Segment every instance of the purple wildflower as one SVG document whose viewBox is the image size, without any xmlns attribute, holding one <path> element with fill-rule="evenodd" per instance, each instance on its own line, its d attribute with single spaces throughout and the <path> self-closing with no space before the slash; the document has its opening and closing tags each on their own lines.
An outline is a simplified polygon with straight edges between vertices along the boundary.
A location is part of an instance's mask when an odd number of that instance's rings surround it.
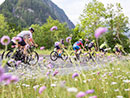
<svg viewBox="0 0 130 98">
<path fill-rule="evenodd" d="M 53 65 L 52 64 L 48 64 L 47 67 L 51 69 L 52 67 L 53 69 Z"/>
<path fill-rule="evenodd" d="M 58 26 L 53 26 L 50 30 L 51 31 L 59 29 L 56 27 Z"/>
<path fill-rule="evenodd" d="M 67 37 L 66 40 L 66 42 L 70 42 L 72 39 L 72 37 Z"/>
<path fill-rule="evenodd" d="M 1 66 L 0 69 L 0 77 L 4 74 L 4 70 Z"/>
<path fill-rule="evenodd" d="M 111 72 L 110 74 L 109 72 L 109 76 L 112 76 Z"/>
<path fill-rule="evenodd" d="M 11 76 L 8 82 L 10 83 L 14 83 L 18 82 L 18 77 L 14 76 Z"/>
<path fill-rule="evenodd" d="M 0 41 L 2 45 L 8 45 L 10 43 L 10 39 L 9 36 L 3 36 Z"/>
<path fill-rule="evenodd" d="M 21 65 L 21 61 L 17 61 L 16 64 L 17 67 L 20 63 Z"/>
<path fill-rule="evenodd" d="M 58 46 L 60 43 L 61 42 L 55 42 L 55 46 Z"/>
<path fill-rule="evenodd" d="M 43 59 L 43 57 L 39 57 L 39 61 L 42 61 Z"/>
<path fill-rule="evenodd" d="M 49 71 L 45 74 L 48 76 L 51 72 L 52 71 Z"/>
<path fill-rule="evenodd" d="M 94 93 L 94 90 L 92 89 L 87 91 L 86 90 L 86 94 L 90 94 Z"/>
<path fill-rule="evenodd" d="M 21 37 L 17 37 L 19 36 L 15 37 L 14 36 L 13 40 L 18 43 L 19 42 L 23 41 L 22 40 Z"/>
<path fill-rule="evenodd" d="M 39 93 L 40 95 L 46 88 L 46 86 L 42 86 L 41 88 L 40 86 Z"/>
<path fill-rule="evenodd" d="M 91 96 L 88 98 L 97 98 L 97 96 Z"/>
<path fill-rule="evenodd" d="M 95 32 L 95 37 L 98 38 L 105 32 L 107 31 L 107 28 L 103 27 L 99 27 Z"/>
<path fill-rule="evenodd" d="M 46 47 L 43 46 L 39 48 L 41 49 L 39 50 L 42 50 Z"/>
<path fill-rule="evenodd" d="M 72 78 L 74 78 L 78 76 L 78 73 L 74 73 L 72 76 Z"/>
<path fill-rule="evenodd" d="M 53 74 L 53 76 L 57 75 L 59 72 L 56 70 Z"/>
<path fill-rule="evenodd" d="M 97 75 L 101 74 L 99 73 L 101 72 L 97 72 Z"/>
<path fill-rule="evenodd" d="M 11 75 L 9 74 L 3 74 L 2 76 L 2 80 L 6 81 L 10 79 L 11 77 Z"/>
<path fill-rule="evenodd" d="M 75 96 L 78 98 L 84 97 L 86 94 L 84 92 L 80 92 Z"/>
<path fill-rule="evenodd" d="M 90 40 L 86 39 L 84 40 L 87 42 Z"/>
</svg>

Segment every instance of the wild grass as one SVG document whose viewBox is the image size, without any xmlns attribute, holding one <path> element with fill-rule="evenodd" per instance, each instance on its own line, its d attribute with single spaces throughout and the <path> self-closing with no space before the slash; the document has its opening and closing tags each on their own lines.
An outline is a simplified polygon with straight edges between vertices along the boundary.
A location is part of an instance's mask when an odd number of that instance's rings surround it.
<svg viewBox="0 0 130 98">
<path fill-rule="evenodd" d="M 60 75 L 59 73 L 54 76 L 52 74 L 54 73 L 50 73 L 48 76 L 44 73 L 36 73 L 38 74 L 42 74 L 41 76 L 38 75 L 37 77 L 34 75 L 33 74 L 30 78 L 23 76 L 19 77 L 19 82 L 15 83 L 17 84 L 3 85 L 3 82 L 0 86 L 0 97 L 3 98 L 76 98 L 76 96 L 80 91 L 85 92 L 92 89 L 95 91 L 91 94 L 87 94 L 82 98 L 89 98 L 91 96 L 96 96 L 91 98 L 95 98 L 105 98 L 130 98 L 130 61 L 126 60 L 125 61 L 117 61 L 113 63 L 110 63 L 109 66 L 101 68 L 98 68 L 94 70 L 84 71 L 77 71 L 75 72 L 79 75 L 73 78 L 72 77 L 73 74 Z M 40 95 L 39 92 L 39 88 L 43 86 L 46 86 L 46 88 Z M 69 88 L 73 88 L 73 89 L 68 91 Z M 33 89 L 35 88 L 36 90 Z"/>
</svg>

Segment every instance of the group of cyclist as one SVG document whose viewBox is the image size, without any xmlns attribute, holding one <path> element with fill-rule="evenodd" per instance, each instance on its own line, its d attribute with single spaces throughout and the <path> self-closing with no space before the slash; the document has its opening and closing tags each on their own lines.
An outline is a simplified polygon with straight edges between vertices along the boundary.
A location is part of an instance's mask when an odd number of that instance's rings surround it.
<svg viewBox="0 0 130 98">
<path fill-rule="evenodd" d="M 79 54 L 81 49 L 83 48 L 83 50 L 86 50 L 90 52 L 93 51 L 97 51 L 98 50 L 96 46 L 95 40 L 89 41 L 91 40 L 86 39 L 85 41 L 85 45 L 84 46 L 83 41 L 84 40 L 80 39 L 74 43 L 73 46 L 73 50 L 75 51 L 75 55 L 78 56 L 78 54 Z M 62 50 L 62 48 L 66 47 L 64 45 L 64 41 L 62 38 L 61 41 L 57 42 L 55 42 L 55 48 L 59 54 L 59 56 L 61 56 Z M 124 50 L 122 46 L 123 45 L 116 44 L 114 48 L 113 49 L 114 53 L 117 55 L 121 55 L 121 54 L 126 52 Z M 103 53 L 104 54 L 112 49 L 110 48 L 109 47 L 105 41 L 104 43 L 99 46 L 99 51 Z"/>
<path fill-rule="evenodd" d="M 17 47 L 21 47 L 19 48 L 24 50 L 24 52 L 22 53 L 26 54 L 26 48 L 27 50 L 26 46 L 28 45 L 32 46 L 32 45 L 36 47 L 38 46 L 34 41 L 32 35 L 34 33 L 34 29 L 30 27 L 29 30 L 30 31 L 24 31 L 20 32 L 17 36 L 18 37 L 21 39 L 19 42 L 16 42 L 16 41 L 12 39 L 12 45 L 15 45 Z M 97 50 L 97 48 L 94 40 L 92 41 L 91 41 L 87 39 L 85 41 L 85 45 L 84 47 L 83 41 L 84 40 L 80 39 L 74 43 L 73 46 L 73 51 L 74 49 L 76 56 L 80 51 L 82 46 L 83 49 L 91 52 L 93 50 Z M 64 39 L 60 39 L 62 40 L 55 42 L 55 48 L 59 55 L 60 57 L 62 53 L 62 50 L 60 49 L 65 48 L 64 41 Z M 118 44 L 116 45 L 115 45 L 114 49 L 113 49 L 118 56 L 121 52 L 125 52 L 123 50 L 123 47 L 120 45 Z M 107 43 L 105 41 L 101 46 L 100 44 L 99 50 L 104 53 L 105 53 L 105 49 L 109 48 L 108 47 Z"/>
</svg>

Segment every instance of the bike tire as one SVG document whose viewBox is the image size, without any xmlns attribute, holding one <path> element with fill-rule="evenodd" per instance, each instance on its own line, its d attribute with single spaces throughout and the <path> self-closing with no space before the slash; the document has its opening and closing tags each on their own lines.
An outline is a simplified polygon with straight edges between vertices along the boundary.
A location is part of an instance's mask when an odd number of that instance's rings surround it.
<svg viewBox="0 0 130 98">
<path fill-rule="evenodd" d="M 28 64 L 33 66 L 36 65 L 38 63 L 39 57 L 38 53 L 36 51 L 32 51 L 29 56 L 26 57 L 27 58 L 27 61 L 26 62 Z M 35 55 L 35 57 L 34 58 L 32 57 L 33 56 Z M 36 61 L 33 60 L 36 59 Z M 32 55 L 34 53 L 34 55 Z M 33 61 L 31 62 L 31 61 Z M 33 63 L 32 63 L 33 62 Z"/>
<path fill-rule="evenodd" d="M 68 59 L 68 55 L 65 51 L 61 54 L 62 60 L 66 61 Z"/>
<path fill-rule="evenodd" d="M 1 56 L 1 59 L 5 58 L 4 57 L 5 51 L 4 51 Z"/>
<path fill-rule="evenodd" d="M 74 52 L 71 52 L 69 59 L 72 64 L 74 60 L 75 62 L 77 59 L 77 57 L 76 57 Z"/>
<path fill-rule="evenodd" d="M 10 57 L 13 58 L 14 57 L 14 55 L 13 56 L 10 54 L 14 52 L 12 50 L 10 51 L 6 54 L 6 58 L 10 60 L 6 63 L 9 67 L 16 67 L 16 61 L 12 59 L 12 62 L 10 64 L 9 61 L 11 61 L 10 59 Z M 12 56 L 12 57 L 11 57 Z"/>
<path fill-rule="evenodd" d="M 58 57 L 58 53 L 56 51 L 52 51 L 50 54 L 50 58 L 52 61 L 56 61 Z M 53 57 L 54 57 L 54 58 L 53 59 Z"/>
</svg>

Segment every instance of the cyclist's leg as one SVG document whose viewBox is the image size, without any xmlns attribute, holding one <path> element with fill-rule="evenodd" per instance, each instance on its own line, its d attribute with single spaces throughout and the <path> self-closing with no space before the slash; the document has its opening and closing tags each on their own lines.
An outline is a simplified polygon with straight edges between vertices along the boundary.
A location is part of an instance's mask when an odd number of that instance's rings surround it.
<svg viewBox="0 0 130 98">
<path fill-rule="evenodd" d="M 59 56 L 61 56 L 61 50 L 60 46 L 57 46 L 55 47 Z"/>
<path fill-rule="evenodd" d="M 20 45 L 20 49 L 23 50 L 23 53 L 26 54 L 26 46 L 25 48 L 26 44 L 26 43 L 22 37 L 21 36 L 22 41 L 17 43 Z"/>
<path fill-rule="evenodd" d="M 81 48 L 80 46 L 76 46 L 76 52 L 77 50 L 76 55 L 76 56 L 79 61 L 79 57 Z"/>
</svg>

